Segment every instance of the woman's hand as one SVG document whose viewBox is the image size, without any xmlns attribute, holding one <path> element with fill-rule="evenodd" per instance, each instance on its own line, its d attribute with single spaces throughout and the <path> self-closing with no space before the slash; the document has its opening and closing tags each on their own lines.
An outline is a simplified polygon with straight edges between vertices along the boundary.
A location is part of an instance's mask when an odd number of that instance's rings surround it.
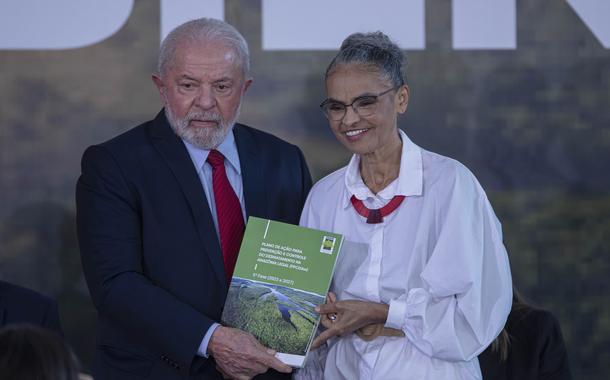
<svg viewBox="0 0 610 380">
<path fill-rule="evenodd" d="M 323 326 L 327 329 L 331 328 L 333 323 L 336 319 L 338 314 L 334 313 L 323 313 L 321 312 L 319 307 L 316 307 L 315 311 L 321 313 L 321 319 L 320 321 Z M 336 296 L 333 292 L 329 292 L 326 298 L 326 302 L 323 306 L 331 304 L 334 304 L 336 301 Z"/>
<path fill-rule="evenodd" d="M 312 348 L 316 348 L 332 337 L 354 332 L 356 330 L 367 325 L 377 323 L 385 323 L 388 311 L 388 305 L 373 302 L 354 300 L 337 301 L 335 293 L 329 292 L 327 299 L 327 303 L 317 306 L 315 310 L 321 314 L 321 323 L 326 329 L 312 342 Z"/>
</svg>

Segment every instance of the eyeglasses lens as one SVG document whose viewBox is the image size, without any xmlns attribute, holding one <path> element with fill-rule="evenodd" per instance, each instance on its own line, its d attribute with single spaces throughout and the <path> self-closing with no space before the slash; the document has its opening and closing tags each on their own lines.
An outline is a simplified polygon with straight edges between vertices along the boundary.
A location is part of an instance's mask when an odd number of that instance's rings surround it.
<svg viewBox="0 0 610 380">
<path fill-rule="evenodd" d="M 340 121 L 346 115 L 347 107 L 351 106 L 358 115 L 362 117 L 370 116 L 375 113 L 377 102 L 377 96 L 366 96 L 355 100 L 350 106 L 339 102 L 329 102 L 323 105 L 323 109 L 328 118 L 334 121 Z"/>
</svg>

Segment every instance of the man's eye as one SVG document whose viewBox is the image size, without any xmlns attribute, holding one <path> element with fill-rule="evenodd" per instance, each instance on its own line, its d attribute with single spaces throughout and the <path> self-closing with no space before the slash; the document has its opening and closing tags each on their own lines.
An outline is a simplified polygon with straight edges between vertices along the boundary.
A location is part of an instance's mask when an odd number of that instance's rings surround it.
<svg viewBox="0 0 610 380">
<path fill-rule="evenodd" d="M 216 87 L 217 90 L 221 92 L 225 92 L 229 90 L 230 88 L 231 87 L 227 84 L 217 84 Z"/>
<path fill-rule="evenodd" d="M 184 88 L 182 89 L 186 89 L 188 90 L 194 88 L 194 84 L 192 83 L 184 83 L 180 84 L 180 87 Z"/>
</svg>

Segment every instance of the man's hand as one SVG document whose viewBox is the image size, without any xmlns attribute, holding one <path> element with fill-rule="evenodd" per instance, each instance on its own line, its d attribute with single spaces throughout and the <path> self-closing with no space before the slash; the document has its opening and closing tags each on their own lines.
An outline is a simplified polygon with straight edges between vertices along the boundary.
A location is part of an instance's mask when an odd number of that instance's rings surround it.
<svg viewBox="0 0 610 380">
<path fill-rule="evenodd" d="M 322 315 L 321 322 L 327 329 L 320 334 L 312 343 L 312 348 L 316 348 L 332 337 L 354 332 L 356 330 L 367 325 L 377 323 L 385 323 L 389 309 L 388 305 L 372 302 L 353 300 L 336 301 L 335 293 L 329 292 L 327 299 L 327 303 L 317 306 L 315 311 Z"/>
<path fill-rule="evenodd" d="M 241 380 L 248 380 L 257 375 L 266 372 L 269 368 L 273 368 L 279 372 L 288 373 L 292 371 L 291 367 L 283 363 L 275 357 L 275 351 L 267 348 L 262 345 L 250 334 L 237 329 L 220 326 L 213 333 L 208 346 L 208 353 L 214 357 L 218 368 L 225 378 L 229 378 Z"/>
</svg>

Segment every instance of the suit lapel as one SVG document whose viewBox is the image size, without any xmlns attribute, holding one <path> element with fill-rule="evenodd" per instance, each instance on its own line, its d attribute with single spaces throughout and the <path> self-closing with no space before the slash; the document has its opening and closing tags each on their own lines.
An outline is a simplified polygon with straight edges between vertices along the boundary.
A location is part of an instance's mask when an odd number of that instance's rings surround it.
<svg viewBox="0 0 610 380">
<path fill-rule="evenodd" d="M 225 273 L 220 246 L 209 207 L 199 177 L 196 172 L 186 148 L 182 142 L 171 129 L 166 120 L 162 110 L 154 120 L 151 129 L 152 143 L 170 167 L 186 198 L 190 207 L 200 238 L 207 253 L 217 278 L 224 288 L 226 286 Z"/>
<path fill-rule="evenodd" d="M 237 123 L 234 128 L 234 134 L 239 155 L 241 170 L 245 204 L 246 204 L 246 217 L 255 216 L 264 218 L 268 217 L 267 203 L 267 193 L 265 189 L 264 162 L 258 145 L 253 138 L 250 131 L 245 127 Z"/>
</svg>

